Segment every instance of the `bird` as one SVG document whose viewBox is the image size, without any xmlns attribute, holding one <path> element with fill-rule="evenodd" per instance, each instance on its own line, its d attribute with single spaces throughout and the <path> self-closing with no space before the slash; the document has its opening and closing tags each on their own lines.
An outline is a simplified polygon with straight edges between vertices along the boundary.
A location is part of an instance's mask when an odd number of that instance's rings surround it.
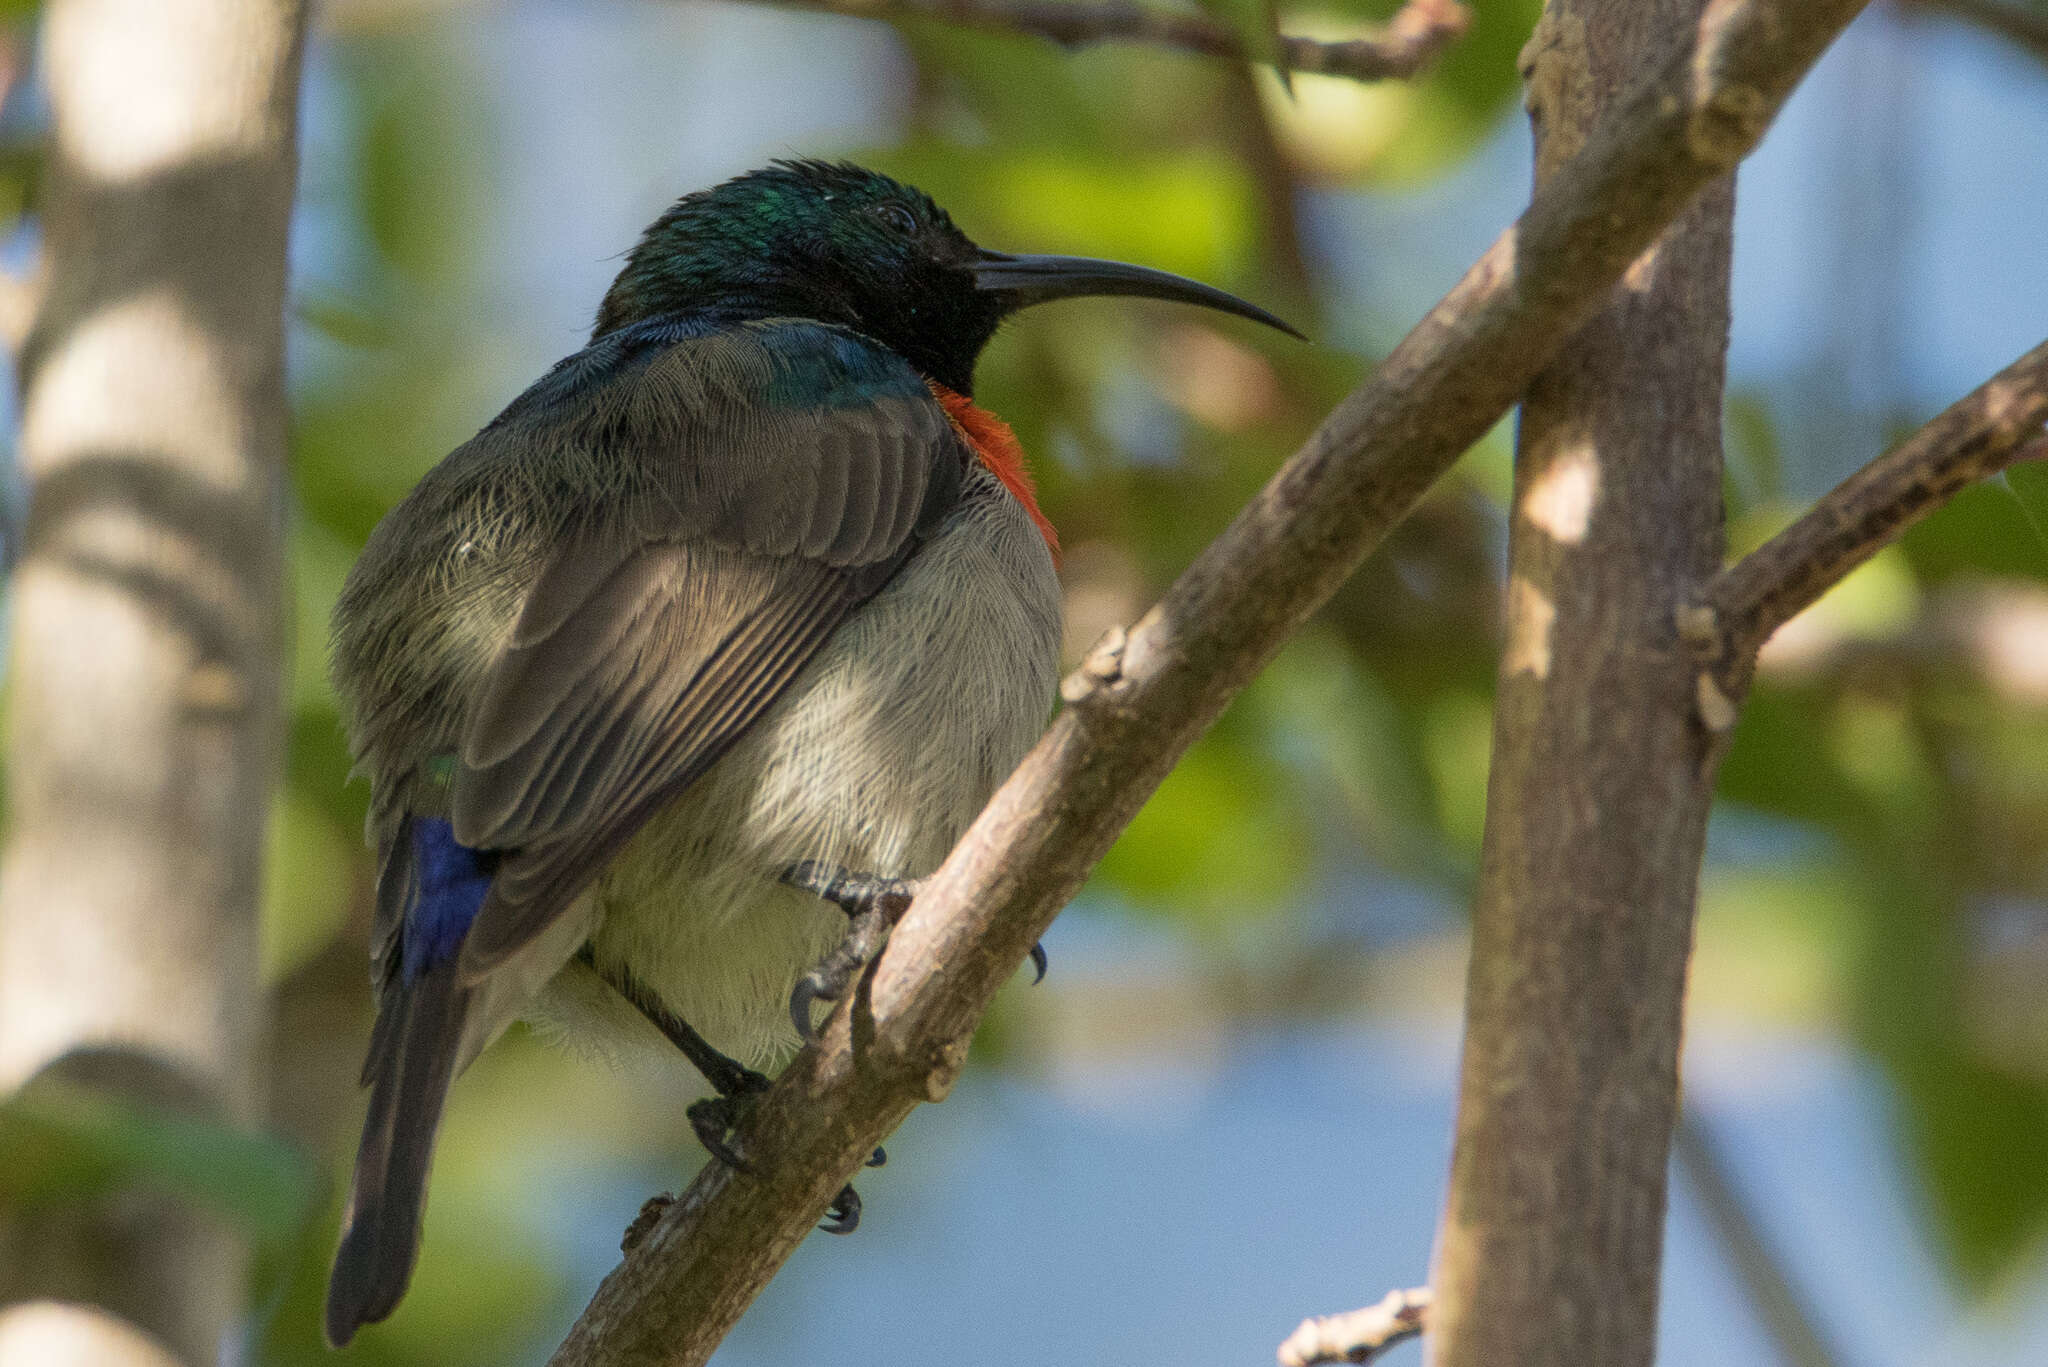
<svg viewBox="0 0 2048 1367">
<path fill-rule="evenodd" d="M 1023 307 L 1084 295 L 1146 296 L 1207 307 L 1300 335 L 1268 311 L 1206 284 L 1132 264 L 978 248 L 925 193 L 852 163 L 786 159 L 681 197 L 646 229 L 602 299 L 590 337 L 433 468 L 378 524 L 347 578 L 332 615 L 331 672 L 356 768 L 372 784 L 366 833 L 378 859 L 369 947 L 376 1012 L 360 1080 L 370 1095 L 324 1314 L 334 1346 L 393 1311 L 413 1276 L 435 1135 L 452 1080 L 515 1019 L 604 1056 L 678 1050 L 714 1088 L 689 1117 L 714 1156 L 742 1163 L 725 1138 L 772 1063 L 802 1043 L 812 1002 L 837 998 L 906 903 L 1040 734 L 1053 708 L 1061 624 L 1056 545 L 1012 429 L 973 401 L 975 362 L 1004 319 Z M 859 1218 L 850 1186 L 831 1212 L 839 1229 Z"/>
</svg>

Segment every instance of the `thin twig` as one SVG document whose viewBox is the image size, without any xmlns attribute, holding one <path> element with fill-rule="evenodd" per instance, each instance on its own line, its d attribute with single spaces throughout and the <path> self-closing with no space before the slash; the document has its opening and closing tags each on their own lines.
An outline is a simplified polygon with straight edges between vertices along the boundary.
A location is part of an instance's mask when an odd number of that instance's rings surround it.
<svg viewBox="0 0 2048 1367">
<path fill-rule="evenodd" d="M 555 1367 L 692 1367 L 703 1362 L 881 1139 L 921 1101 L 942 1099 L 964 1063 L 973 1029 L 994 995 L 1181 754 L 1471 444 L 1483 435 L 1670 221 L 1752 150 L 1788 94 L 1864 0 L 1717 0 L 1704 18 L 1589 135 L 1579 153 L 1543 183 L 1526 211 L 1134 627 L 1105 641 L 1062 690 L 1070 703 L 920 893 L 860 989 L 758 1102 L 737 1140 L 753 1162 L 749 1173 L 710 1163 L 602 1286 L 552 1361 Z"/>
<path fill-rule="evenodd" d="M 1273 61 L 1288 72 L 1335 75 L 1362 81 L 1410 78 L 1418 73 L 1469 27 L 1470 14 L 1458 0 L 1410 0 L 1383 28 L 1359 39 L 1327 42 L 1281 34 L 1273 52 L 1256 50 L 1239 30 L 1200 13 L 1159 9 L 1122 0 L 1099 3 L 1063 3 L 1059 0 L 747 0 L 756 3 L 883 20 L 922 19 L 987 31 L 1038 37 L 1072 50 L 1106 41 L 1133 41 L 1239 61 Z"/>
<path fill-rule="evenodd" d="M 1424 1332 L 1431 1296 L 1428 1288 L 1392 1291 L 1378 1304 L 1342 1314 L 1305 1319 L 1276 1352 L 1280 1367 L 1310 1367 L 1330 1363 L 1367 1364 L 1392 1347 Z"/>
<path fill-rule="evenodd" d="M 1747 685 L 1758 649 L 1779 627 L 1820 598 L 1828 589 L 1962 489 L 2042 452 L 2037 441 L 2048 418 L 2048 342 L 2043 342 L 1883 455 L 1849 477 L 1778 534 L 1709 582 L 1693 605 L 1681 610 L 1680 630 L 1701 658 L 1701 713 L 1711 728 L 1724 729 L 1735 720 L 1733 702 Z"/>
<path fill-rule="evenodd" d="M 1218 72 L 1223 108 L 1219 111 L 1237 148 L 1237 157 L 1251 174 L 1263 208 L 1263 239 L 1285 305 L 1300 313 L 1313 308 L 1314 289 L 1297 206 L 1299 188 L 1293 163 L 1280 143 L 1252 70 L 1242 64 L 1225 64 Z"/>
<path fill-rule="evenodd" d="M 1981 28 L 2022 48 L 2041 61 L 2048 62 L 2048 14 L 1995 0 L 1900 0 L 1905 9 L 1945 13 Z"/>
<path fill-rule="evenodd" d="M 1700 1205 L 1752 1307 L 1778 1349 L 1785 1367 L 1842 1367 L 1844 1360 L 1827 1340 L 1804 1294 L 1794 1281 L 1780 1254 L 1769 1244 L 1748 1202 L 1744 1200 L 1718 1142 L 1698 1114 L 1689 1107 L 1682 1109 L 1673 1133 L 1673 1160 Z"/>
</svg>

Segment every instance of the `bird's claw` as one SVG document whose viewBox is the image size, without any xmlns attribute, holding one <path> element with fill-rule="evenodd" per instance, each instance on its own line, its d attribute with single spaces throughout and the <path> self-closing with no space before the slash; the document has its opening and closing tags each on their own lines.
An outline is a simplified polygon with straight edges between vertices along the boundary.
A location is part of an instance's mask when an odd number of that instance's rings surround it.
<svg viewBox="0 0 2048 1367">
<path fill-rule="evenodd" d="M 731 1143 L 731 1137 L 743 1122 L 755 1098 L 766 1086 L 766 1079 L 752 1073 L 752 1078 L 759 1083 L 731 1093 L 699 1099 L 686 1108 L 686 1116 L 700 1143 L 714 1159 L 737 1171 L 751 1172 L 751 1165 Z"/>
<path fill-rule="evenodd" d="M 819 1226 L 827 1232 L 842 1235 L 853 1233 L 859 1227 L 862 1211 L 862 1200 L 850 1184 L 842 1187 L 828 1209 L 826 1218 Z"/>
<path fill-rule="evenodd" d="M 799 979 L 792 992 L 789 1005 L 790 1017 L 800 1039 L 808 1044 L 814 1037 L 811 1009 L 814 1002 L 821 999 L 835 1002 L 843 989 L 844 984 L 835 985 L 826 979 L 821 966 Z"/>
<path fill-rule="evenodd" d="M 1033 985 L 1041 984 L 1046 975 L 1049 963 L 1048 957 L 1041 943 L 1034 942 L 1029 956 L 1035 970 Z"/>
<path fill-rule="evenodd" d="M 888 934 L 908 908 L 917 891 L 918 881 L 848 871 L 816 861 L 804 861 L 788 869 L 782 881 L 838 905 L 849 917 L 849 930 L 840 944 L 794 986 L 790 1002 L 790 1016 L 800 1038 L 807 1043 L 816 1038 L 810 1010 L 816 1001 L 838 1002 L 886 942 Z"/>
</svg>

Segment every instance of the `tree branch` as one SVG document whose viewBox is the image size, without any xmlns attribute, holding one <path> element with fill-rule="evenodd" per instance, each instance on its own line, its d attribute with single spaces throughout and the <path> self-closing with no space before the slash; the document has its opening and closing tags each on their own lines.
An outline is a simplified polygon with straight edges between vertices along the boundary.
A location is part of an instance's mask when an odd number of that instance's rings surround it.
<svg viewBox="0 0 2048 1367">
<path fill-rule="evenodd" d="M 1276 1352 L 1280 1367 L 1313 1367 L 1330 1363 L 1362 1364 L 1371 1362 L 1387 1350 L 1424 1332 L 1432 1297 L 1428 1288 L 1392 1291 L 1377 1304 L 1342 1314 L 1305 1319 Z"/>
<path fill-rule="evenodd" d="M 1329 42 L 1282 34 L 1273 54 L 1255 51 L 1238 29 L 1199 13 L 1164 10 L 1120 0 L 1097 3 L 1064 3 L 1060 0 L 748 0 L 755 3 L 882 20 L 923 19 L 997 33 L 1038 37 L 1072 50 L 1106 41 L 1133 41 L 1243 62 L 1278 58 L 1277 65 L 1290 72 L 1333 75 L 1363 81 L 1410 78 L 1420 72 L 1469 26 L 1470 14 L 1458 0 L 1409 0 L 1380 31 L 1362 39 Z"/>
<path fill-rule="evenodd" d="M 2025 50 L 2041 61 L 2048 62 L 2048 15 L 2013 4 L 1999 3 L 1995 0 L 1900 0 L 1905 10 L 1947 14 L 1983 29 Z"/>
<path fill-rule="evenodd" d="M 986 1005 L 1184 750 L 1448 468 L 1507 411 L 1542 364 L 1601 303 L 1631 263 L 1707 184 L 1725 175 L 1753 148 L 1788 93 L 1864 0 L 1719 0 L 1693 36 L 1664 57 L 1541 188 L 1526 211 L 1131 630 L 1107 638 L 1062 689 L 1069 704 L 916 899 L 855 997 L 761 1099 L 739 1141 L 755 1162 L 747 1175 L 711 1163 L 604 1283 L 553 1359 L 555 1367 L 699 1365 L 823 1212 L 839 1186 L 917 1103 L 946 1095 Z"/>
<path fill-rule="evenodd" d="M 1747 684 L 1757 651 L 1777 629 L 1820 598 L 1832 586 L 1964 488 L 2021 461 L 2043 456 L 2042 428 L 2048 421 L 2048 342 L 2043 342 L 1877 459 L 1850 476 L 1769 541 L 1717 575 L 1680 617 L 1680 629 L 1701 660 L 1701 716 L 1718 730 L 1735 721 L 1732 701 Z"/>
</svg>

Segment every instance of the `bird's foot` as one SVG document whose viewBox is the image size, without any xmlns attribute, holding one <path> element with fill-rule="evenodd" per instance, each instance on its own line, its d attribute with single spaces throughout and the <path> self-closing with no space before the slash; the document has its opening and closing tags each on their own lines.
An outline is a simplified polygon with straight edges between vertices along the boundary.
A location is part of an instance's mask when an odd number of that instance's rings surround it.
<svg viewBox="0 0 2048 1367">
<path fill-rule="evenodd" d="M 743 1124 L 758 1095 L 769 1086 L 767 1079 L 750 1071 L 746 1074 L 757 1084 L 729 1094 L 701 1099 L 691 1104 L 685 1112 L 700 1143 L 714 1159 L 739 1172 L 752 1173 L 754 1167 L 732 1143 L 733 1133 Z M 852 1233 L 859 1225 L 862 1207 L 860 1198 L 849 1183 L 836 1196 L 821 1227 L 834 1234 Z M 628 1251 L 642 1240 L 672 1199 L 664 1195 L 649 1199 L 625 1236 L 621 1251 Z M 886 1152 L 878 1146 L 866 1163 L 877 1168 L 886 1162 Z"/>
<path fill-rule="evenodd" d="M 789 1013 L 801 1039 L 808 1042 L 814 1038 L 811 1008 L 815 1001 L 836 1002 L 885 944 L 889 932 L 901 919 L 922 885 L 922 879 L 905 879 L 852 871 L 820 861 L 803 861 L 785 872 L 782 882 L 837 905 L 849 917 L 849 932 L 833 952 L 800 979 L 792 993 Z M 1030 952 L 1035 984 L 1045 978 L 1049 961 L 1041 943 L 1034 943 Z"/>
<path fill-rule="evenodd" d="M 891 926 L 902 916 L 924 880 L 892 877 L 853 871 L 821 861 L 807 860 L 792 866 L 783 874 L 782 882 L 833 903 L 855 921 L 870 912 L 879 912 Z"/>
<path fill-rule="evenodd" d="M 791 994 L 790 1016 L 801 1038 L 808 1042 L 814 1037 L 811 1008 L 815 1001 L 837 1002 L 885 944 L 890 931 L 910 906 L 921 881 L 854 872 L 815 861 L 804 861 L 784 873 L 783 882 L 836 904 L 849 918 L 849 931 L 838 946 L 799 980 Z"/>
<path fill-rule="evenodd" d="M 686 1116 L 701 1144 L 713 1158 L 738 1171 L 749 1172 L 752 1166 L 733 1145 L 732 1137 L 743 1123 L 755 1099 L 769 1084 L 765 1076 L 744 1069 L 746 1081 L 740 1088 L 693 1102 L 686 1110 Z"/>
</svg>

